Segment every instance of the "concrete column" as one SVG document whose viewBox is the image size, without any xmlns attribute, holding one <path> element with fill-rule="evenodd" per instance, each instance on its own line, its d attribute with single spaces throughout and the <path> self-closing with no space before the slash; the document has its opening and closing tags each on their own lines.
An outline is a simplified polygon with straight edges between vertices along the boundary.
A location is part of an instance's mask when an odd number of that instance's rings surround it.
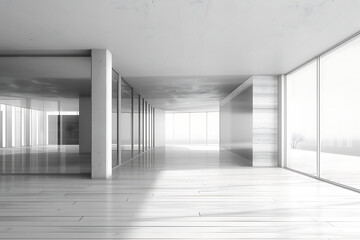
<svg viewBox="0 0 360 240">
<path fill-rule="evenodd" d="M 92 128 L 91 113 L 91 98 L 89 97 L 80 97 L 79 100 L 79 152 L 82 153 L 91 153 L 91 132 Z"/>
<path fill-rule="evenodd" d="M 106 179 L 111 178 L 112 174 L 112 54 L 107 50 L 101 49 L 92 50 L 92 102 L 91 100 L 92 108 L 92 147 L 91 151 L 92 173 L 92 178 L 101 179 Z"/>
</svg>

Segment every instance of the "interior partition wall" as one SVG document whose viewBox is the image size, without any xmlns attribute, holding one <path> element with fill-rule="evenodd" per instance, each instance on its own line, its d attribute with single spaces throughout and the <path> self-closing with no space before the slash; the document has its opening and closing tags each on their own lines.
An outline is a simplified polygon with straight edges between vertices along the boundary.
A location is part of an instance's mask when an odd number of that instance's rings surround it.
<svg viewBox="0 0 360 240">
<path fill-rule="evenodd" d="M 359 191 L 360 184 L 360 109 L 357 105 L 360 101 L 360 70 L 359 66 L 360 60 L 360 38 L 356 36 L 319 56 L 310 63 L 286 75 L 286 109 L 287 113 L 286 167 Z"/>
</svg>

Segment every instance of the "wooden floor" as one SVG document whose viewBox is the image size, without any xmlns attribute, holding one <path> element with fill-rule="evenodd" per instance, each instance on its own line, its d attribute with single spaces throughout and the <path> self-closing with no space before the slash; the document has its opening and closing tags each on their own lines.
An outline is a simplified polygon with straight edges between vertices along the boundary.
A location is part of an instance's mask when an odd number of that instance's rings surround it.
<svg viewBox="0 0 360 240">
<path fill-rule="evenodd" d="M 356 239 L 360 239 L 360 195 L 356 193 L 279 168 L 251 168 L 229 153 L 223 152 L 171 147 L 166 149 L 160 148 L 151 151 L 115 170 L 113 180 L 104 181 L 88 179 L 88 176 L 64 176 L 6 175 L 0 176 L 0 239 L 7 239 Z"/>
</svg>

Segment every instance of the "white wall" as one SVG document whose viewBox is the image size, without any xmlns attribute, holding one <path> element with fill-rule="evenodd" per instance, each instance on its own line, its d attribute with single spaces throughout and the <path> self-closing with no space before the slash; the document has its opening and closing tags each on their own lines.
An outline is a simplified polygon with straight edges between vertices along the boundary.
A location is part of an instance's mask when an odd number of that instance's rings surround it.
<svg viewBox="0 0 360 240">
<path fill-rule="evenodd" d="M 253 166 L 278 166 L 278 78 L 273 76 L 253 76 L 235 90 L 220 103 L 220 147 L 233 152 L 239 155 L 239 161 L 249 160 L 249 164 Z"/>
<path fill-rule="evenodd" d="M 253 166 L 278 166 L 278 92 L 278 78 L 270 76 L 254 76 L 253 79 Z"/>
<path fill-rule="evenodd" d="M 252 79 L 248 80 L 220 103 L 220 146 L 221 148 L 232 152 L 240 156 L 239 161 L 252 165 L 253 155 L 253 92 Z"/>
</svg>

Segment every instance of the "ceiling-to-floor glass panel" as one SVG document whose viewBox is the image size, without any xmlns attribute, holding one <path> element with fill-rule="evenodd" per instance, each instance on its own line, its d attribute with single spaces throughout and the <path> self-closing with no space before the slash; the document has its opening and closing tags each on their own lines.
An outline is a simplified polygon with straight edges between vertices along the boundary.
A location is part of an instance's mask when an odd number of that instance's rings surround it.
<svg viewBox="0 0 360 240">
<path fill-rule="evenodd" d="M 174 113 L 174 144 L 177 145 L 188 145 L 190 142 L 190 122 L 189 113 Z"/>
<path fill-rule="evenodd" d="M 25 57 L 11 58 L 1 57 L 1 62 L 9 64 L 5 71 L 0 72 L 0 172 L 23 173 L 90 173 L 91 165 L 91 121 L 91 57 L 47 57 Z M 60 70 L 54 72 L 54 68 Z M 80 120 L 80 115 L 84 116 Z"/>
<path fill-rule="evenodd" d="M 140 98 L 139 107 L 140 107 L 139 118 L 140 118 L 139 125 L 140 136 L 139 139 L 140 148 L 140 152 L 143 152 L 144 150 L 144 102 L 143 98 Z"/>
<path fill-rule="evenodd" d="M 119 165 L 118 151 L 119 147 L 118 144 L 118 119 L 119 115 L 118 112 L 118 91 L 119 75 L 117 72 L 113 70 L 112 75 L 113 80 L 112 81 L 112 165 L 113 167 Z"/>
<path fill-rule="evenodd" d="M 150 142 L 151 138 L 151 115 L 150 117 L 151 107 L 149 103 L 147 105 L 147 149 L 150 149 L 151 147 L 151 140 Z"/>
<path fill-rule="evenodd" d="M 174 113 L 165 113 L 165 141 L 166 145 L 173 145 L 174 143 Z"/>
<path fill-rule="evenodd" d="M 208 112 L 207 115 L 207 144 L 210 145 L 218 145 L 219 143 L 219 112 Z"/>
<path fill-rule="evenodd" d="M 360 189 L 360 107 L 359 109 L 360 96 L 359 92 L 360 86 L 360 38 L 356 38 L 321 58 L 320 64 L 321 94 L 321 118 L 321 135 L 320 176 L 323 178 Z"/>
<path fill-rule="evenodd" d="M 130 159 L 132 155 L 132 88 L 123 80 L 121 80 L 121 119 L 120 123 L 121 135 L 121 161 L 122 163 Z"/>
<path fill-rule="evenodd" d="M 148 102 L 144 101 L 144 123 L 143 121 L 144 129 L 144 150 L 145 152 L 148 148 L 148 140 L 147 142 L 148 134 L 148 112 L 147 107 L 148 109 L 147 103 Z"/>
<path fill-rule="evenodd" d="M 203 113 L 190 113 L 190 144 L 193 145 L 206 145 L 207 141 L 207 123 L 206 112 L 201 112 Z"/>
<path fill-rule="evenodd" d="M 153 115 L 153 107 L 151 107 L 150 110 L 150 125 L 151 123 L 150 128 L 150 145 L 152 149 L 153 147 L 153 129 L 154 131 L 153 126 L 154 122 Z"/>
<path fill-rule="evenodd" d="M 140 133 L 139 129 L 140 127 L 139 123 L 140 117 L 140 107 L 139 94 L 135 93 L 133 95 L 133 137 L 133 145 L 134 143 L 133 150 L 133 156 L 135 156 L 139 154 L 140 152 L 140 136 L 139 138 Z"/>
<path fill-rule="evenodd" d="M 317 100 L 317 65 L 315 61 L 292 73 L 287 75 L 287 139 L 287 167 L 310 174 L 315 175 L 317 174 L 317 129 L 316 125 L 317 113 L 316 115 L 317 107 L 316 108 Z"/>
</svg>

